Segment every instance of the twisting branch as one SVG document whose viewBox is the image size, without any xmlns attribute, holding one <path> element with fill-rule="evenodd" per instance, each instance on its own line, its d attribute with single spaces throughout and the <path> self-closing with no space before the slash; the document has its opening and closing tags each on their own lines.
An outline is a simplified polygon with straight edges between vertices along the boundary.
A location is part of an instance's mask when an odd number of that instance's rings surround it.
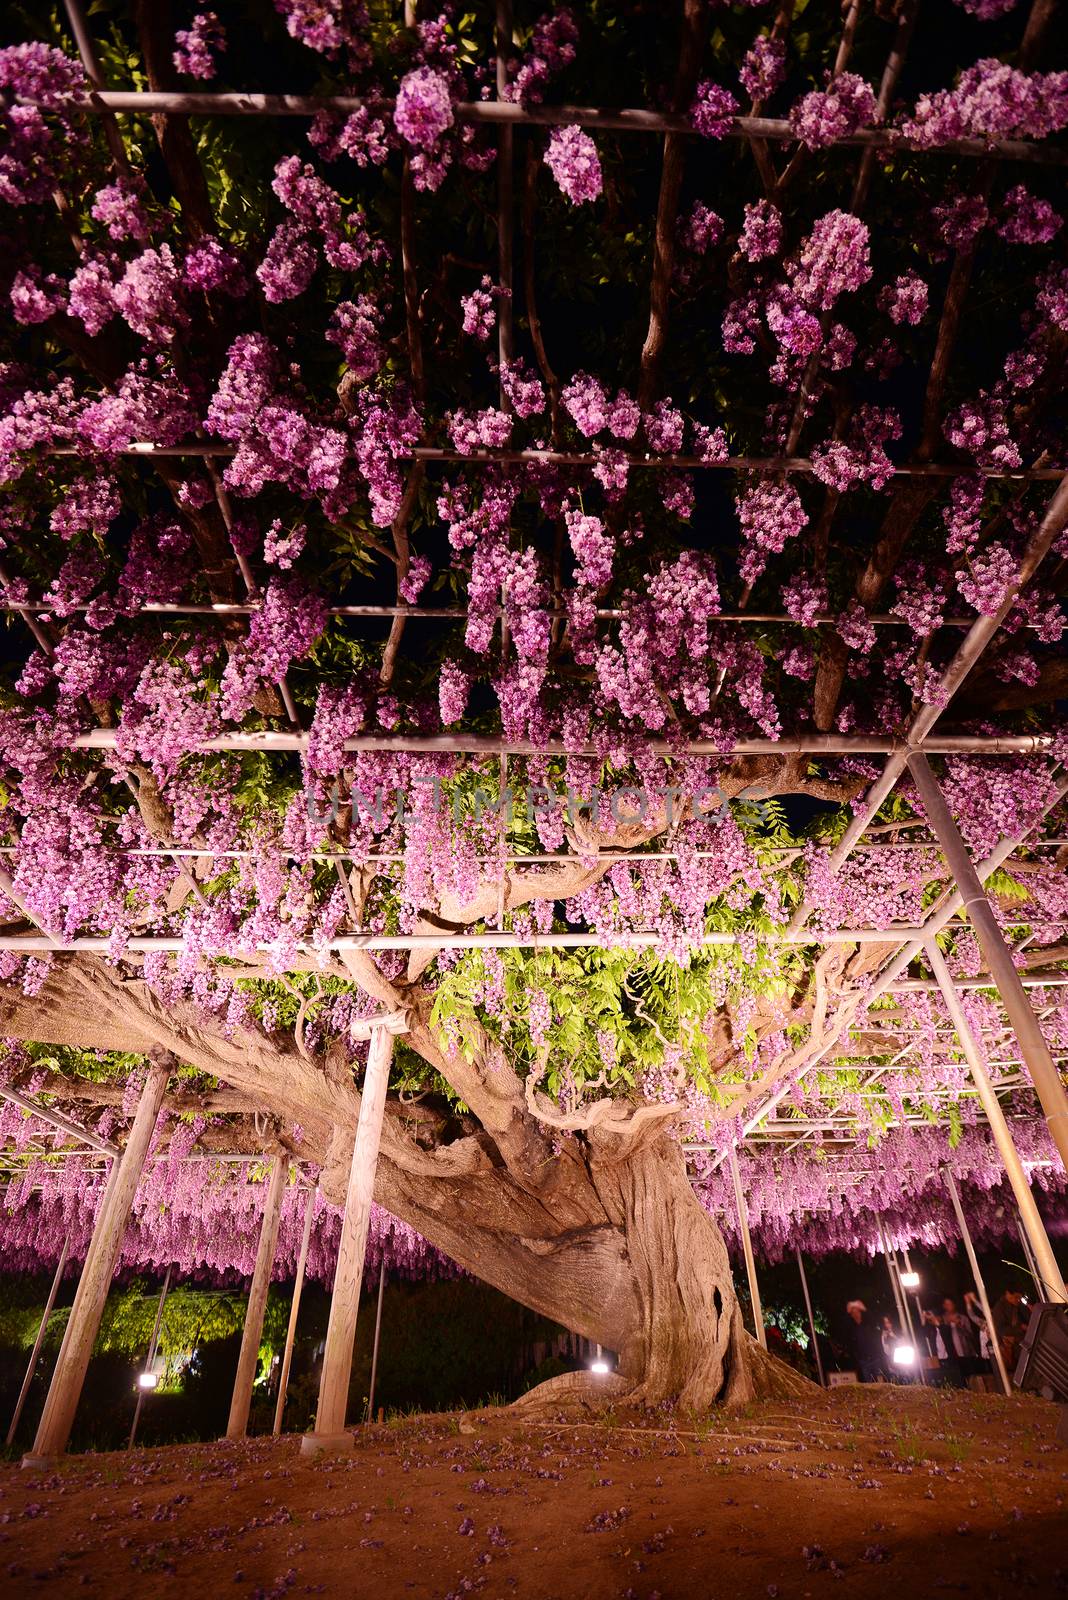
<svg viewBox="0 0 1068 1600">
<path fill-rule="evenodd" d="M 643 410 L 649 409 L 655 399 L 666 338 L 676 245 L 678 206 L 684 167 L 686 139 L 679 133 L 667 133 L 664 138 L 661 179 L 655 228 L 649 323 L 640 361 L 638 401 Z M 707 0 L 684 0 L 681 44 L 674 91 L 674 106 L 677 113 L 684 113 L 692 101 L 698 78 L 707 31 Z"/>
<path fill-rule="evenodd" d="M 151 118 L 167 170 L 187 226 L 195 239 L 211 231 L 213 224 L 207 184 L 190 130 L 188 117 L 157 114 Z M 177 89 L 178 81 L 172 58 L 175 31 L 170 0 L 134 0 L 133 9 L 150 90 L 165 91 Z"/>
<path fill-rule="evenodd" d="M 631 1142 L 636 1134 L 653 1128 L 673 1118 L 682 1108 L 678 1102 L 642 1105 L 636 1108 L 614 1097 L 606 1097 L 586 1105 L 583 1110 L 564 1113 L 556 1110 L 546 1096 L 538 1091 L 536 1085 L 543 1069 L 537 1067 L 525 1078 L 524 1091 L 526 1104 L 532 1116 L 545 1125 L 566 1132 L 596 1132 L 625 1137 Z"/>
<path fill-rule="evenodd" d="M 560 390 L 559 380 L 549 361 L 537 306 L 534 247 L 537 186 L 541 162 L 533 143 L 527 142 L 522 215 L 524 270 L 524 295 L 528 326 L 537 362 L 549 396 L 551 434 L 554 445 L 559 442 L 559 423 L 558 418 Z"/>
</svg>

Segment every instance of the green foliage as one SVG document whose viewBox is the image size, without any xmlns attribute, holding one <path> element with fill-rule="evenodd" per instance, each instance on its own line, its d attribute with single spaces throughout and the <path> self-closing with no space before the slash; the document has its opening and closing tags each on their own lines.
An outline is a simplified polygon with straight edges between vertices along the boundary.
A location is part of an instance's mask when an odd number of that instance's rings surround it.
<svg viewBox="0 0 1068 1600">
<path fill-rule="evenodd" d="M 197 1349 L 242 1333 L 248 1296 L 242 1291 L 212 1290 L 180 1285 L 167 1294 L 158 1348 L 166 1363 L 166 1376 L 161 1388 L 180 1386 L 181 1369 Z M 94 1348 L 95 1355 L 118 1355 L 138 1364 L 146 1358 L 158 1309 L 160 1289 L 138 1279 L 108 1296 Z M 43 1302 L 18 1304 L 7 1293 L 0 1309 L 0 1344 L 27 1350 L 34 1344 L 43 1310 Z M 269 1368 L 271 1356 L 283 1345 L 288 1315 L 288 1294 L 273 1287 L 268 1296 L 260 1356 L 263 1370 Z M 50 1318 L 45 1343 L 46 1350 L 57 1351 L 69 1317 L 69 1306 L 57 1307 Z"/>
</svg>

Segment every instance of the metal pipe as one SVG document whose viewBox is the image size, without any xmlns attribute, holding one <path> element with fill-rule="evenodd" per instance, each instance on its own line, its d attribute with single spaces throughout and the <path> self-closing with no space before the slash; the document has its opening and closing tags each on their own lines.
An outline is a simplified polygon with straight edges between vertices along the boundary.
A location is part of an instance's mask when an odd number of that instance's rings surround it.
<svg viewBox="0 0 1068 1600">
<path fill-rule="evenodd" d="M 317 954 L 322 951 L 373 950 L 528 948 L 542 949 L 633 948 L 660 947 L 664 936 L 652 930 L 639 930 L 606 937 L 590 932 L 521 935 L 501 930 L 484 933 L 433 933 L 386 935 L 359 932 L 339 935 L 321 944 L 295 940 L 294 949 Z M 801 947 L 846 944 L 892 944 L 903 937 L 922 944 L 925 931 L 922 926 L 885 929 L 845 929 L 829 933 L 776 930 L 759 935 L 770 944 L 784 943 Z M 135 935 L 124 942 L 124 950 L 134 953 L 179 953 L 187 949 L 184 935 Z M 0 935 L 0 949 L 22 952 L 56 951 L 44 934 Z M 111 941 L 101 935 L 77 936 L 59 946 L 59 953 L 86 951 L 100 952 L 111 948 Z M 698 944 L 705 948 L 733 948 L 744 935 L 718 931 L 704 934 Z M 261 954 L 272 948 L 266 942 L 249 948 L 247 955 Z"/>
<path fill-rule="evenodd" d="M 316 1201 L 316 1189 L 310 1189 L 307 1196 L 302 1239 L 298 1259 L 283 1356 L 272 1432 L 274 1436 L 280 1435 L 285 1409 L 294 1343 Z"/>
<path fill-rule="evenodd" d="M 64 1114 L 52 1108 L 42 1106 L 32 1099 L 5 1085 L 0 1087 L 0 1098 L 7 1100 L 21 1109 L 105 1155 L 114 1157 L 118 1152 L 117 1145 L 82 1127 Z"/>
<path fill-rule="evenodd" d="M 1024 1252 L 1026 1262 L 1035 1287 L 1037 1299 L 1041 1302 L 1046 1302 L 1048 1297 L 1045 1288 L 1039 1275 L 1034 1256 L 1021 1215 L 1017 1209 L 1016 1214 L 1016 1227 Z"/>
<path fill-rule="evenodd" d="M 388 620 L 400 616 L 410 621 L 437 620 L 466 620 L 468 608 L 456 606 L 423 606 L 398 603 L 390 605 L 332 605 L 324 608 L 326 615 L 339 618 Z M 262 601 L 187 603 L 147 602 L 125 616 L 200 617 L 217 620 L 257 615 L 263 610 Z M 716 625 L 810 627 L 818 624 L 833 625 L 839 620 L 833 613 L 819 613 L 806 622 L 786 613 L 722 612 L 713 619 Z M 16 605 L 0 598 L 0 613 L 17 614 L 25 619 L 37 615 L 49 617 L 54 613 L 55 605 L 41 600 Z M 909 619 L 890 613 L 869 613 L 866 619 L 869 624 L 879 627 L 908 628 Z M 629 616 L 633 607 L 597 607 L 593 613 L 596 620 L 622 620 Z M 971 628 L 974 619 L 964 616 L 948 616 L 939 625 L 943 628 Z M 540 615 L 555 618 L 567 617 L 566 609 L 555 605 L 538 608 Z M 67 615 L 87 612 L 92 602 L 68 603 L 64 608 Z M 504 607 L 489 607 L 485 614 L 498 618 L 504 615 Z M 1022 631 L 1037 630 L 1041 623 L 1025 621 L 1021 623 Z"/>
<path fill-rule="evenodd" d="M 826 1388 L 826 1381 L 814 1318 L 805 1266 L 800 1248 L 794 1248 L 800 1275 L 816 1365 L 820 1385 Z"/>
<path fill-rule="evenodd" d="M 906 1289 L 902 1278 L 900 1262 L 896 1250 L 893 1254 L 894 1269 L 905 1315 L 909 1339 L 917 1355 L 916 1375 L 922 1387 L 927 1387 L 926 1371 L 922 1361 L 919 1342 Z"/>
<path fill-rule="evenodd" d="M 379 1351 L 385 1279 L 385 1255 L 383 1251 L 380 1268 L 370 1376 L 366 1419 L 368 1423 L 373 1421 Z"/>
<path fill-rule="evenodd" d="M 874 978 L 866 996 L 868 1005 L 887 993 L 892 993 L 908 967 L 925 950 L 925 941 L 939 933 L 963 905 L 960 893 L 955 891 L 946 895 L 941 904 L 925 921 L 925 939 L 904 944 Z M 979 870 L 984 878 L 997 870 L 1026 839 L 1028 835 L 1068 793 L 1068 772 L 1062 771 L 1056 780 L 1050 800 L 1022 834 L 1013 840 L 1000 840 Z M 742 1133 L 746 1137 L 785 1098 L 793 1085 L 788 1077 L 743 1124 Z M 832 1034 L 803 1065 L 798 1076 L 802 1077 L 828 1056 L 854 1024 L 850 1019 L 834 1030 Z M 911 989 L 914 980 L 906 980 L 899 986 L 903 990 Z M 723 1160 L 721 1155 L 711 1166 L 714 1171 Z"/>
<path fill-rule="evenodd" d="M 159 1300 L 144 1373 L 151 1373 L 155 1361 L 160 1334 L 165 1303 L 169 1289 L 172 1267 L 168 1264 Z M 134 1445 L 141 1411 L 146 1390 L 139 1383 L 136 1403 L 128 1443 L 128 1449 L 132 1449 Z"/>
<path fill-rule="evenodd" d="M 1068 1098 L 1015 964 L 966 846 L 925 755 L 918 750 L 909 756 L 909 767 L 918 788 L 929 822 L 938 838 L 951 873 L 959 889 L 965 910 L 974 927 L 987 965 L 1026 1062 L 1052 1138 L 1068 1173 Z"/>
<path fill-rule="evenodd" d="M 4 1443 L 10 1448 L 14 1440 L 45 1337 L 48 1322 L 52 1313 L 69 1253 L 70 1237 L 69 1232 L 65 1238 L 29 1360 Z"/>
<path fill-rule="evenodd" d="M 168 115 L 314 117 L 326 109 L 351 114 L 363 109 L 390 114 L 396 102 L 391 98 L 342 95 L 311 96 L 244 92 L 164 91 L 103 91 L 92 95 L 50 96 L 42 101 L 31 95 L 19 96 L 20 102 L 53 110 L 60 104 L 84 111 Z M 454 120 L 465 123 L 556 126 L 575 125 L 625 132 L 696 134 L 686 114 L 661 113 L 643 108 L 607 108 L 570 105 L 528 105 L 497 100 L 453 103 Z M 1024 140 L 959 138 L 933 146 L 912 145 L 896 128 L 862 128 L 833 140 L 835 145 L 903 149 L 925 153 L 1009 159 L 1053 165 L 1068 164 L 1068 151 Z M 786 119 L 736 116 L 728 132 L 731 137 L 793 142 L 798 138 L 796 129 Z"/>
<path fill-rule="evenodd" d="M 902 1291 L 898 1281 L 894 1263 L 892 1259 L 883 1222 L 880 1216 L 878 1220 L 878 1232 L 895 1304 L 902 1338 L 906 1336 L 908 1329 L 907 1315 L 902 1296 Z M 919 1357 L 919 1349 L 916 1356 Z"/>
<path fill-rule="evenodd" d="M 923 1308 L 921 1302 L 918 1287 L 913 1293 L 918 1325 L 922 1332 L 923 1320 Z M 902 1252 L 902 1256 L 905 1263 L 906 1270 L 911 1273 L 912 1269 L 909 1252 L 907 1248 L 903 1248 Z M 902 1280 L 902 1289 L 906 1288 Z"/>
<path fill-rule="evenodd" d="M 760 1345 L 767 1350 L 767 1341 L 751 1240 L 746 1205 L 742 1188 L 735 1146 L 731 1143 L 728 1152 L 740 1233 L 753 1312 L 755 1336 Z"/>
<path fill-rule="evenodd" d="M 897 751 L 903 766 L 908 749 L 893 737 L 877 735 L 848 735 L 814 732 L 785 735 L 778 739 L 756 737 L 739 739 L 728 749 L 710 739 L 682 741 L 648 740 L 644 747 L 648 754 L 674 757 L 707 756 L 722 760 L 743 755 L 850 754 L 891 754 Z M 428 735 L 402 734 L 359 734 L 341 741 L 344 751 L 389 751 L 520 756 L 562 754 L 603 759 L 605 753 L 595 744 L 568 747 L 564 740 L 529 741 L 459 732 Z M 926 741 L 925 749 L 936 754 L 1028 754 L 1050 752 L 1055 741 L 1052 733 L 1008 736 L 944 735 Z M 197 751 L 307 752 L 310 734 L 303 732 L 267 730 L 252 732 L 235 732 L 198 741 Z M 64 748 L 72 750 L 116 750 L 118 735 L 114 728 L 98 727 L 73 736 Z"/>
<path fill-rule="evenodd" d="M 928 750 L 937 750 L 938 742 L 930 737 L 940 716 L 1003 624 L 1021 592 L 1068 523 L 1068 474 L 1062 476 L 1047 506 L 1043 518 L 1029 540 L 1012 583 L 1007 586 L 994 613 L 976 618 L 940 678 L 939 691 L 913 718 L 908 731 L 906 748 L 895 750 L 865 798 L 864 808 L 852 818 L 829 860 L 830 871 L 837 872 L 906 769 L 909 747 L 925 744 Z M 804 901 L 791 918 L 790 927 L 800 925 L 809 916 L 810 908 Z"/>
<path fill-rule="evenodd" d="M 473 466 L 529 463 L 594 468 L 600 457 L 594 452 L 525 448 L 481 449 L 468 452 L 438 446 L 418 445 L 399 451 L 394 460 Z M 685 454 L 621 453 L 628 469 L 733 471 L 812 474 L 816 469 L 812 457 L 731 455 L 717 460 Z M 235 445 L 196 438 L 183 443 L 161 444 L 140 440 L 108 454 L 123 457 L 229 459 L 237 453 Z M 1038 465 L 1011 470 L 976 467 L 972 475 L 987 481 L 1054 481 L 1062 476 L 1062 468 Z M 898 478 L 953 479 L 961 474 L 958 463 L 902 463 L 891 466 L 890 476 Z M 41 446 L 40 455 L 54 457 L 84 457 L 84 452 L 73 445 Z M 970 627 L 975 618 L 966 619 Z M 821 620 L 835 621 L 833 616 Z"/>
<path fill-rule="evenodd" d="M 1010 1397 L 1012 1390 L 995 1330 L 986 1288 L 962 1206 L 957 1185 L 953 1174 L 947 1164 L 943 1169 L 946 1184 L 956 1216 L 986 1325 L 991 1348 L 1005 1395 Z"/>
<path fill-rule="evenodd" d="M 944 959 L 933 940 L 927 947 L 928 960 L 940 985 L 947 1008 L 953 1021 L 1008 1177 L 1042 1278 L 1046 1284 L 1050 1298 L 1059 1302 L 1068 1301 L 1063 1280 L 1019 1155 L 1013 1142 L 1003 1110 L 993 1090 L 980 1049 L 966 1017 Z"/>
</svg>

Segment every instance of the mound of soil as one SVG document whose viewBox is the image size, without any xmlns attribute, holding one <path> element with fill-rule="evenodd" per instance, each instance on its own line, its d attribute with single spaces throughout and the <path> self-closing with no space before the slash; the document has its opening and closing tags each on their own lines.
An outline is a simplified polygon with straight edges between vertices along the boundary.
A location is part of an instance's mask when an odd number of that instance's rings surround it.
<svg viewBox="0 0 1068 1600">
<path fill-rule="evenodd" d="M 303 1461 L 293 1437 L 74 1457 L 46 1475 L 0 1466 L 0 1595 L 85 1591 L 113 1599 L 162 1595 L 249 1600 L 288 1595 L 449 1597 L 477 1593 L 539 1600 L 698 1597 L 924 1596 L 1068 1596 L 1065 1496 L 1068 1491 L 1068 1451 L 1056 1443 L 1057 1409 L 1038 1400 L 877 1387 L 836 1390 L 805 1402 L 768 1403 L 706 1420 L 613 1411 L 596 1420 L 526 1419 L 504 1412 L 425 1416 L 360 1430 L 352 1456 Z"/>
</svg>

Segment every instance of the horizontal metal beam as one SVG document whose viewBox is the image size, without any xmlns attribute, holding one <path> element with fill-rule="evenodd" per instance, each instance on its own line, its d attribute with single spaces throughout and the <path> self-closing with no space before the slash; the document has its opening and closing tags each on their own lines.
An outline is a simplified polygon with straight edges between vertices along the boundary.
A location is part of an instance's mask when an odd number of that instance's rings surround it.
<svg viewBox="0 0 1068 1600">
<path fill-rule="evenodd" d="M 321 945 L 297 940 L 292 948 L 313 957 L 320 951 L 374 950 L 527 948 L 531 949 L 652 948 L 664 944 L 663 934 L 648 930 L 604 936 L 589 932 L 532 934 L 524 937 L 509 931 L 458 934 L 443 930 L 439 933 L 391 935 L 373 933 L 340 935 Z M 743 934 L 744 943 L 754 938 L 767 943 L 784 943 L 804 947 L 855 943 L 878 944 L 921 939 L 924 931 L 921 927 L 896 927 L 890 930 L 847 929 L 826 933 L 784 930 Z M 100 936 L 78 936 L 60 943 L 44 934 L 0 936 L 0 950 L 34 953 L 102 952 L 114 949 L 113 940 Z M 181 936 L 143 936 L 132 936 L 122 948 L 133 953 L 185 951 L 187 941 Z M 705 934 L 699 943 L 706 947 L 734 947 L 740 942 L 737 934 L 717 931 Z M 273 946 L 261 942 L 245 953 L 269 954 Z"/>
<path fill-rule="evenodd" d="M 777 739 L 760 737 L 737 739 L 728 750 L 713 740 L 679 740 L 650 739 L 643 741 L 643 751 L 660 756 L 705 756 L 726 759 L 738 755 L 857 754 L 906 754 L 911 747 L 892 737 L 811 732 L 784 736 Z M 526 741 L 459 732 L 430 735 L 396 734 L 360 734 L 342 741 L 344 751 L 444 752 L 518 756 L 555 754 L 604 759 L 604 751 L 592 744 L 572 746 L 561 740 Z M 1055 740 L 1052 734 L 1001 736 L 938 734 L 925 738 L 923 748 L 930 754 L 1035 754 L 1049 752 Z M 197 751 L 305 752 L 311 736 L 298 731 L 271 731 L 235 732 L 199 741 Z M 118 737 L 116 729 L 99 727 L 74 736 L 65 748 L 83 750 L 116 750 Z"/>
<path fill-rule="evenodd" d="M 397 453 L 396 460 L 476 466 L 525 463 L 595 468 L 602 459 L 601 452 L 569 451 L 519 447 L 465 451 L 439 446 L 415 446 Z M 808 457 L 735 455 L 717 461 L 693 454 L 620 453 L 629 469 L 695 470 L 753 472 L 775 474 L 815 474 L 818 464 Z M 905 462 L 891 465 L 889 475 L 898 478 L 954 479 L 965 473 L 986 480 L 1021 482 L 1055 480 L 1063 476 L 1063 468 L 1046 465 L 1006 470 L 960 462 L 918 463 Z M 109 456 L 136 457 L 229 459 L 237 453 L 234 445 L 223 441 L 197 439 L 165 445 L 139 440 L 117 450 L 107 452 Z M 82 458 L 91 453 L 78 446 L 58 444 L 39 448 L 40 456 Z"/>
<path fill-rule="evenodd" d="M 114 113 L 152 115 L 314 117 L 326 109 L 350 115 L 364 108 L 376 113 L 392 114 L 394 100 L 382 97 L 368 98 L 340 95 L 320 96 L 198 91 L 153 92 L 101 91 L 93 94 L 35 101 L 32 96 L 21 97 L 24 103 L 39 104 L 48 109 L 65 104 L 100 114 Z M 661 134 L 667 132 L 698 136 L 687 116 L 638 108 L 608 108 L 571 105 L 529 105 L 499 101 L 453 102 L 453 118 L 463 123 L 558 126 L 577 125 L 609 131 Z M 834 140 L 837 145 L 894 149 L 988 158 L 996 155 L 1007 159 L 1058 165 L 1068 164 L 1068 151 L 1022 140 L 962 138 L 934 146 L 912 146 L 897 129 L 863 128 Z M 741 139 L 755 138 L 780 142 L 797 142 L 797 132 L 788 120 L 740 115 L 731 120 L 730 136 Z"/>
<path fill-rule="evenodd" d="M 400 616 L 412 621 L 429 620 L 466 620 L 470 614 L 467 607 L 428 607 L 400 605 L 334 605 L 324 608 L 329 616 L 344 618 L 380 618 L 385 620 Z M 222 603 L 150 603 L 122 613 L 124 618 L 138 616 L 189 616 L 221 620 L 255 615 L 263 610 L 262 602 Z M 725 612 L 708 619 L 718 625 L 777 625 L 791 628 L 821 624 L 835 625 L 840 619 L 836 613 L 818 613 L 808 622 L 799 622 L 797 618 L 785 613 Z M 14 604 L 0 599 L 0 612 L 52 618 L 57 606 L 44 600 Z M 889 613 L 867 614 L 865 621 L 875 626 L 911 627 L 910 618 Z M 597 620 L 622 620 L 632 613 L 633 607 L 596 608 L 594 615 Z M 942 619 L 938 627 L 970 628 L 975 620 L 975 616 L 954 616 Z M 63 616 L 80 614 L 90 610 L 94 602 L 63 604 Z M 565 607 L 548 606 L 537 610 L 541 616 L 565 617 L 568 613 Z M 506 615 L 505 608 L 498 605 L 479 615 Z M 1041 624 L 1025 621 L 1023 629 L 1035 630 Z"/>
</svg>

